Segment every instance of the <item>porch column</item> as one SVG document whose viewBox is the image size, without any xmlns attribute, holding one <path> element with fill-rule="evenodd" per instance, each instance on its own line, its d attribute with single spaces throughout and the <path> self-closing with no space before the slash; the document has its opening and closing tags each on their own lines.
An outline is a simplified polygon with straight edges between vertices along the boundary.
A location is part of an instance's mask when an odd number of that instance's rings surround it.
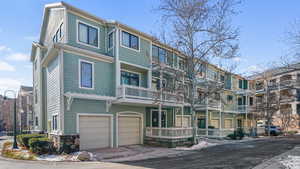
<svg viewBox="0 0 300 169">
<path fill-rule="evenodd" d="M 246 124 L 247 125 L 245 125 L 248 130 L 248 116 L 247 118 L 248 112 L 247 113 L 248 109 L 248 100 L 247 91 L 246 93 L 246 98 L 245 96 L 246 100 L 245 110 L 245 114 L 246 118 L 245 116 Z"/>
<path fill-rule="evenodd" d="M 182 106 L 181 109 L 181 128 L 183 128 L 183 116 L 184 112 L 183 114 L 184 110 L 184 106 Z"/>
<path fill-rule="evenodd" d="M 159 132 L 159 136 L 161 136 L 161 126 L 162 128 L 161 123 L 161 119 L 162 119 L 161 117 L 162 113 L 161 115 L 162 107 L 162 101 L 163 95 L 162 91 L 163 93 L 162 86 L 162 82 L 163 78 L 162 73 L 162 68 L 160 68 L 160 82 L 159 80 L 160 84 L 160 95 L 159 108 L 158 112 L 159 116 L 158 122 Z"/>
<path fill-rule="evenodd" d="M 206 134 L 208 137 L 208 96 L 206 99 Z"/>
<path fill-rule="evenodd" d="M 222 136 L 221 131 L 222 133 L 222 107 L 221 96 L 220 94 L 219 108 L 220 106 L 219 111 L 219 136 L 221 137 Z"/>
</svg>

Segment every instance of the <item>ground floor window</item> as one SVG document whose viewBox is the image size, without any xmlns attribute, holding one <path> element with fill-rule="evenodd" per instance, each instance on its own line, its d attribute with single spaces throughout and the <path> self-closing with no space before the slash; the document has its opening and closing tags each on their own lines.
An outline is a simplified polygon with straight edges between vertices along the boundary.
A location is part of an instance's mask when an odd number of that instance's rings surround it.
<svg viewBox="0 0 300 169">
<path fill-rule="evenodd" d="M 159 114 L 158 110 L 152 110 L 151 113 L 151 118 L 152 116 L 151 121 L 152 127 L 159 127 Z M 162 111 L 161 114 L 161 127 L 166 128 L 167 126 L 167 115 L 166 111 Z"/>
<path fill-rule="evenodd" d="M 198 121 L 198 128 L 206 128 L 206 119 L 204 118 L 199 118 Z"/>
<path fill-rule="evenodd" d="M 58 127 L 56 126 L 58 126 L 57 119 L 58 116 L 57 115 L 53 115 L 52 120 L 52 130 L 56 131 Z"/>
<path fill-rule="evenodd" d="M 233 120 L 231 119 L 225 119 L 224 122 L 224 128 L 229 129 L 233 128 Z"/>
</svg>

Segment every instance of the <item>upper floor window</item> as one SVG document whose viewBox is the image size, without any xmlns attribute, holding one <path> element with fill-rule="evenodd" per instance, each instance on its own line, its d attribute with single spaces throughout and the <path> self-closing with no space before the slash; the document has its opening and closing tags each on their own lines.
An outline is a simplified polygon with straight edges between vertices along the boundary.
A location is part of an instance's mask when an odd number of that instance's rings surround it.
<svg viewBox="0 0 300 169">
<path fill-rule="evenodd" d="M 184 70 L 185 70 L 185 65 L 186 67 L 184 59 L 179 58 L 179 63 L 178 61 L 179 66 L 178 64 L 179 68 L 179 69 Z"/>
<path fill-rule="evenodd" d="M 62 39 L 63 35 L 63 22 L 56 31 L 56 32 L 53 37 L 53 39 L 52 39 L 54 43 L 58 42 Z"/>
<path fill-rule="evenodd" d="M 227 103 L 233 103 L 233 96 L 231 95 L 227 95 Z"/>
<path fill-rule="evenodd" d="M 98 30 L 99 32 L 98 28 L 92 26 L 79 22 L 78 25 L 78 41 L 82 43 L 96 47 L 98 47 Z"/>
<path fill-rule="evenodd" d="M 140 84 L 140 78 L 139 74 L 125 71 L 121 71 L 121 83 L 127 85 L 135 86 L 139 86 Z"/>
<path fill-rule="evenodd" d="M 113 32 L 111 32 L 110 34 L 109 32 L 108 39 L 108 47 L 109 49 L 113 47 Z"/>
<path fill-rule="evenodd" d="M 137 50 L 139 50 L 139 38 L 136 36 L 124 31 L 122 31 L 122 44 L 123 46 Z"/>
<path fill-rule="evenodd" d="M 207 69 L 207 78 L 213 80 L 218 80 L 218 73 L 216 71 L 209 69 Z"/>
<path fill-rule="evenodd" d="M 93 63 L 85 61 L 80 61 L 80 88 L 87 88 L 92 89 L 93 87 L 93 79 L 94 81 L 93 72 Z"/>
</svg>

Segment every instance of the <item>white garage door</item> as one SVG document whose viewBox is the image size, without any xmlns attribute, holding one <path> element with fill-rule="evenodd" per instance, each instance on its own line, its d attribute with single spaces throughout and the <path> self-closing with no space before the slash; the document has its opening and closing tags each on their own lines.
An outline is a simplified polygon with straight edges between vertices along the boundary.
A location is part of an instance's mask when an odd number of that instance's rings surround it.
<svg viewBox="0 0 300 169">
<path fill-rule="evenodd" d="M 120 146 L 124 145 L 128 145 L 141 144 L 141 132 L 142 128 L 141 123 L 141 118 L 139 117 L 121 116 L 119 116 L 118 121 L 118 145 Z"/>
<path fill-rule="evenodd" d="M 191 125 L 190 120 L 190 116 L 183 116 L 183 121 L 182 119 L 183 127 L 190 127 Z M 181 115 L 177 115 L 179 116 L 176 116 L 176 127 L 181 127 L 181 120 L 182 116 Z"/>
<path fill-rule="evenodd" d="M 110 146 L 111 138 L 111 117 L 109 116 L 79 116 L 79 124 L 80 144 L 80 149 L 83 150 L 101 148 L 108 147 Z"/>
</svg>

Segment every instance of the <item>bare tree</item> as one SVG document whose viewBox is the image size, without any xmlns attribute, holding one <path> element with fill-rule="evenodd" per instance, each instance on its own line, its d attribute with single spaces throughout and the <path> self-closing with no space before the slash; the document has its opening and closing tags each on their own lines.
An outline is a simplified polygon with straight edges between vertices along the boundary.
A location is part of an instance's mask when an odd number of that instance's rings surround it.
<svg viewBox="0 0 300 169">
<path fill-rule="evenodd" d="M 162 16 L 162 21 L 170 31 L 170 35 L 172 38 L 172 45 L 186 56 L 186 64 L 187 66 L 186 75 L 189 81 L 188 86 L 190 92 L 185 99 L 190 105 L 192 114 L 193 128 L 195 129 L 196 125 L 195 114 L 195 105 L 198 99 L 195 95 L 197 87 L 199 84 L 197 77 L 206 62 L 202 61 L 208 61 L 212 58 L 218 57 L 230 59 L 236 57 L 238 53 L 238 42 L 237 42 L 239 33 L 237 29 L 233 27 L 230 20 L 232 15 L 236 14 L 235 7 L 239 2 L 235 0 L 161 0 L 158 9 Z M 194 130 L 194 142 L 196 142 L 196 130 Z"/>
</svg>

